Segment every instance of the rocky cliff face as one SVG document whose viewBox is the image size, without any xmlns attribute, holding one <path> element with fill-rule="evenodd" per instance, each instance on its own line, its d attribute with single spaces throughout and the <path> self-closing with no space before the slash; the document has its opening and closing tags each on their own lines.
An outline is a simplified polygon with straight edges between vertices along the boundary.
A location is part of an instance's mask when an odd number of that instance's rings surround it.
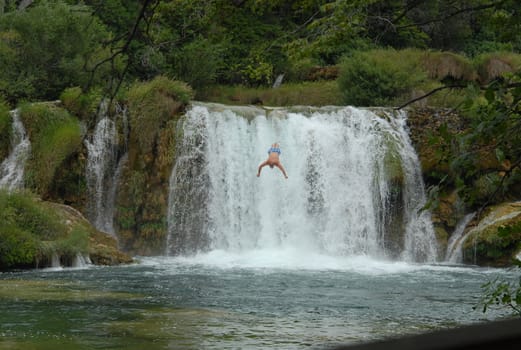
<svg viewBox="0 0 521 350">
<path fill-rule="evenodd" d="M 481 216 L 467 227 L 466 238 L 463 245 L 463 261 L 467 263 L 483 265 L 502 266 L 507 266 L 511 264 L 513 259 L 521 253 L 521 202 L 510 202 L 489 207 L 483 212 Z"/>
<path fill-rule="evenodd" d="M 455 229 L 459 221 L 469 212 L 479 212 L 464 231 L 463 262 L 472 264 L 504 266 L 512 263 L 512 259 L 521 251 L 521 220 L 519 205 L 516 198 L 521 198 L 521 193 L 516 189 L 520 186 L 513 186 L 509 197 L 515 199 L 484 208 L 478 205 L 473 207 L 467 206 L 458 194 L 454 184 L 449 184 L 440 192 L 433 210 L 433 221 L 441 245 L 446 247 L 448 239 Z M 452 171 L 446 157 L 454 145 L 452 137 L 462 132 L 467 124 L 464 117 L 453 111 L 425 108 L 409 110 L 408 122 L 411 137 L 418 152 L 427 186 L 435 187 L 446 174 L 450 177 Z M 505 164 L 499 162 L 493 153 L 480 152 L 478 168 L 485 174 L 474 182 L 474 193 L 479 197 L 486 198 L 489 190 L 482 185 L 491 176 L 504 177 Z"/>
<path fill-rule="evenodd" d="M 132 258 L 118 248 L 118 243 L 115 237 L 103 232 L 96 230 L 80 212 L 70 206 L 49 202 L 42 202 L 42 205 L 53 208 L 54 212 L 59 216 L 66 227 L 69 235 L 79 227 L 86 232 L 88 232 L 88 249 L 86 253 L 94 265 L 112 265 L 125 264 L 133 262 Z M 58 256 L 63 265 L 69 266 L 73 265 L 71 258 L 73 256 L 67 255 Z M 49 262 L 49 256 L 45 259 Z"/>
</svg>

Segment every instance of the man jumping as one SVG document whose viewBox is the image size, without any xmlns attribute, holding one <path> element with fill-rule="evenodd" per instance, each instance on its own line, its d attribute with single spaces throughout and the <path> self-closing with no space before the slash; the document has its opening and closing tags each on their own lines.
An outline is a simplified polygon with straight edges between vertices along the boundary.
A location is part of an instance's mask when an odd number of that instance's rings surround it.
<svg viewBox="0 0 521 350">
<path fill-rule="evenodd" d="M 279 168 L 283 174 L 286 179 L 288 178 L 284 168 L 280 162 L 279 157 L 279 156 L 281 152 L 280 147 L 278 143 L 273 143 L 268 151 L 268 159 L 259 165 L 258 170 L 257 177 L 259 177 L 261 172 L 261 170 L 264 166 L 269 165 L 271 169 L 275 166 Z"/>
</svg>

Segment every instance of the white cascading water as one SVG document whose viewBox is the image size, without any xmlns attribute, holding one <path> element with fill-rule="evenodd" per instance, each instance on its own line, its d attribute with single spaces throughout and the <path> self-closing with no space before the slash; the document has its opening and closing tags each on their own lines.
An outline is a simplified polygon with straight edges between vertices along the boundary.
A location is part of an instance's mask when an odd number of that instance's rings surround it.
<svg viewBox="0 0 521 350">
<path fill-rule="evenodd" d="M 75 257 L 73 258 L 72 263 L 72 267 L 75 268 L 84 268 L 89 266 L 92 265 L 92 262 L 89 256 L 88 255 L 84 255 L 80 253 L 77 253 Z"/>
<path fill-rule="evenodd" d="M 468 236 L 463 236 L 467 226 L 474 217 L 476 213 L 472 213 L 464 216 L 457 225 L 449 240 L 445 257 L 445 261 L 451 263 L 462 263 L 462 247 L 465 240 Z"/>
<path fill-rule="evenodd" d="M 90 221 L 97 229 L 110 234 L 115 235 L 115 230 L 113 224 L 115 199 L 118 180 L 121 168 L 128 157 L 124 156 L 118 159 L 118 134 L 115 120 L 110 117 L 108 113 L 108 105 L 107 101 L 103 101 L 100 105 L 98 113 L 98 121 L 93 134 L 90 139 L 86 139 L 85 143 L 88 152 L 88 156 L 86 170 L 86 175 L 88 194 L 88 216 Z M 124 109 L 121 114 L 124 124 L 126 123 L 126 114 Z"/>
<path fill-rule="evenodd" d="M 431 261 L 435 259 L 438 249 L 430 212 L 423 209 L 427 201 L 427 197 L 425 191 L 425 186 L 422 175 L 420 162 L 408 134 L 405 114 L 401 114 L 396 118 L 391 118 L 390 121 L 398 135 L 396 142 L 399 152 L 404 173 L 404 197 L 405 233 L 404 248 L 402 254 L 402 259 L 408 261 Z"/>
<path fill-rule="evenodd" d="M 296 249 L 300 251 L 336 256 L 400 257 L 408 261 L 435 261 L 437 254 L 437 246 L 429 212 L 420 210 L 425 204 L 425 194 L 418 159 L 408 137 L 404 114 L 378 116 L 369 110 L 346 107 L 275 109 L 268 110 L 252 107 L 233 107 L 211 104 L 195 104 L 187 113 L 182 128 L 183 139 L 178 142 L 176 160 L 170 181 L 167 254 L 190 255 L 205 251 L 219 250 L 233 253 L 257 250 Z M 260 178 L 256 177 L 258 165 L 267 158 L 267 151 L 272 142 L 281 143 L 281 160 L 290 178 L 286 180 L 278 169 L 263 168 Z M 390 252 L 390 226 L 401 228 L 400 251 Z M 400 195 L 396 195 L 396 183 L 388 168 L 393 163 L 401 167 Z M 404 210 L 398 225 L 393 213 Z"/>
<path fill-rule="evenodd" d="M 20 111 L 17 109 L 10 112 L 13 120 L 12 125 L 11 152 L 7 158 L 0 164 L 0 187 L 11 191 L 22 188 L 24 184 L 24 174 L 25 164 L 30 154 L 31 144 L 19 115 Z"/>
</svg>

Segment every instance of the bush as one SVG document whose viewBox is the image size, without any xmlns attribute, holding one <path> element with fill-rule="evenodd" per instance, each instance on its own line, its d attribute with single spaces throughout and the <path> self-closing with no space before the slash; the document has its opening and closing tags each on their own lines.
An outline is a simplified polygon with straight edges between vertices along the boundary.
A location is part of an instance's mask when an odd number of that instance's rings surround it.
<svg viewBox="0 0 521 350">
<path fill-rule="evenodd" d="M 292 63 L 288 72 L 285 78 L 287 81 L 294 82 L 300 82 L 308 80 L 310 75 L 312 71 L 317 65 L 314 61 L 309 58 L 305 58 Z"/>
<path fill-rule="evenodd" d="M 102 98 L 102 94 L 101 91 L 95 89 L 85 94 L 80 87 L 74 87 L 72 88 L 68 88 L 63 91 L 60 97 L 60 99 L 65 108 L 72 114 L 80 118 L 81 120 L 86 121 L 93 116 L 96 112 Z"/>
<path fill-rule="evenodd" d="M 351 56 L 344 58 L 340 66 L 340 74 L 338 82 L 345 104 L 359 106 L 385 106 L 403 102 L 411 97 L 413 88 L 426 81 L 426 74 L 421 68 L 419 58 L 419 51 L 407 50 L 399 51 L 391 50 L 375 50 L 360 52 L 354 52 Z"/>
<path fill-rule="evenodd" d="M 23 193 L 8 193 L 4 191 L 0 191 L 0 222 L 14 224 L 23 231 L 31 233 L 36 237 L 43 240 L 51 240 L 56 238 L 64 231 L 64 227 L 56 216 L 51 211 L 47 210 L 40 205 L 36 198 L 29 194 Z"/>
<path fill-rule="evenodd" d="M 101 44 L 110 40 L 110 33 L 92 13 L 88 7 L 81 5 L 69 5 L 62 1 L 39 1 L 23 11 L 11 11 L 0 16 L 0 77 L 0 90 L 11 103 L 21 99 L 34 100 L 55 100 L 63 89 L 70 86 L 85 86 L 91 83 L 100 83 L 109 78 L 109 69 L 120 68 L 119 61 L 115 66 L 103 65 L 92 75 L 90 71 L 96 64 L 113 54 Z"/>
<path fill-rule="evenodd" d="M 38 242 L 30 233 L 21 229 L 12 223 L 3 223 L 0 227 L 0 269 L 4 269 L 16 266 L 27 266 L 32 264 L 38 253 Z"/>
<path fill-rule="evenodd" d="M 56 239 L 65 233 L 65 227 L 52 212 L 42 207 L 32 195 L 23 193 L 9 193 L 5 191 L 0 191 L 0 239 L 0 269 L 8 268 L 18 266 L 25 266 L 33 264 L 39 255 L 42 241 Z"/>
<path fill-rule="evenodd" d="M 96 236 L 95 231 L 82 219 L 78 220 L 76 216 L 71 216 L 67 210 L 56 204 L 39 200 L 34 195 L 27 192 L 8 192 L 0 189 L 0 270 L 18 267 L 39 266 L 46 266 L 50 264 L 53 256 L 59 256 L 66 264 L 70 265 L 78 253 L 84 254 L 89 253 L 91 234 Z M 112 250 L 109 243 L 105 248 Z"/>
<path fill-rule="evenodd" d="M 250 53 L 248 58 L 244 67 L 240 70 L 243 77 L 245 83 L 252 86 L 271 85 L 272 83 L 274 68 L 272 64 L 268 60 L 260 50 Z"/>
<path fill-rule="evenodd" d="M 141 152 L 145 154 L 151 151 L 159 130 L 164 126 L 167 121 L 173 118 L 179 112 L 182 107 L 190 101 L 193 96 L 192 90 L 189 86 L 182 82 L 171 80 L 163 76 L 160 76 L 151 81 L 135 83 L 128 92 L 126 98 L 128 102 L 130 113 L 131 141 L 136 141 Z"/>
<path fill-rule="evenodd" d="M 521 55 L 507 52 L 496 52 L 492 53 L 488 53 L 477 56 L 474 60 L 477 72 L 480 82 L 484 83 L 488 83 L 492 80 L 505 74 L 517 71 L 521 68 Z"/>
<path fill-rule="evenodd" d="M 26 104 L 21 107 L 21 117 L 27 129 L 28 135 L 31 141 L 31 154 L 26 167 L 26 184 L 38 193 L 42 194 L 46 192 L 54 179 L 55 173 L 62 163 L 72 154 L 80 149 L 81 145 L 81 133 L 80 126 L 77 120 L 71 116 L 66 110 L 55 107 L 49 104 Z"/>
<path fill-rule="evenodd" d="M 89 232 L 80 226 L 75 226 L 67 237 L 58 241 L 56 245 L 56 250 L 59 255 L 67 257 L 71 260 L 79 253 L 85 254 L 88 252 L 89 240 Z"/>
<path fill-rule="evenodd" d="M 205 39 L 199 39 L 186 45 L 174 56 L 175 62 L 174 61 L 173 75 L 179 79 L 186 82 L 196 90 L 202 89 L 214 83 L 217 76 L 217 72 L 221 69 L 224 64 L 221 58 L 221 48 L 211 43 Z"/>
<path fill-rule="evenodd" d="M 465 57 L 451 52 L 428 52 L 424 54 L 423 53 L 421 61 L 423 67 L 428 73 L 429 78 L 441 81 L 451 80 L 462 81 L 474 81 L 477 76 L 471 61 Z"/>
</svg>

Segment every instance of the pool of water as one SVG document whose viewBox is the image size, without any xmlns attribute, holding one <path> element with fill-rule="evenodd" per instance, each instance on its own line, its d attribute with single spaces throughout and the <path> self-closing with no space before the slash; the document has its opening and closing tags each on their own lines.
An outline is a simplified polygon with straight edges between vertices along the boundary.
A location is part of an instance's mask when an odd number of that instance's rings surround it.
<svg viewBox="0 0 521 350">
<path fill-rule="evenodd" d="M 460 266 L 424 265 L 379 261 L 362 257 L 340 258 L 313 256 L 298 259 L 289 252 L 260 252 L 238 255 L 215 252 L 191 258 L 154 257 L 140 259 L 138 264 L 115 267 L 89 267 L 78 269 L 51 269 L 4 273 L 0 275 L 0 349 L 286 349 L 323 348 L 334 345 L 355 343 L 424 332 L 501 318 L 508 315 L 506 311 L 492 310 L 485 313 L 473 309 L 482 294 L 481 284 L 498 277 L 515 278 L 515 272 L 507 270 Z"/>
</svg>

